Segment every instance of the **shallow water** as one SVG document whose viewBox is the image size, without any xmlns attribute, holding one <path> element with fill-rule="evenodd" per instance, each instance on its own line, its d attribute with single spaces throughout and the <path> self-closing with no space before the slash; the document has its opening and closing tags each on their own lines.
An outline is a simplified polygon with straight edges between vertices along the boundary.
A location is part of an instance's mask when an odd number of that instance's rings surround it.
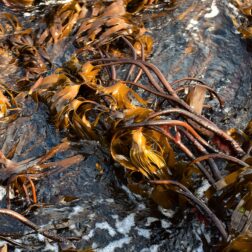
<svg viewBox="0 0 252 252">
<path fill-rule="evenodd" d="M 113 164 L 110 158 L 98 143 L 93 141 L 84 141 L 81 146 L 70 149 L 72 154 L 83 153 L 86 159 L 63 173 L 46 178 L 38 183 L 38 190 L 39 202 L 44 203 L 44 207 L 34 210 L 28 216 L 31 220 L 47 229 L 57 229 L 60 235 L 81 237 L 75 244 L 80 249 L 91 247 L 98 251 L 139 251 L 143 252 L 168 251 L 208 251 L 211 246 L 219 240 L 218 234 L 193 211 L 173 209 L 169 211 L 157 206 L 153 201 L 134 194 L 123 184 L 123 180 L 119 179 L 121 168 Z M 188 76 L 198 77 L 204 80 L 220 94 L 226 102 L 224 110 L 219 110 L 217 104 L 213 104 L 215 113 L 211 113 L 212 119 L 222 127 L 237 127 L 243 128 L 252 117 L 251 85 L 252 81 L 251 54 L 246 49 L 246 44 L 240 37 L 233 26 L 230 16 L 234 15 L 234 11 L 228 4 L 227 0 L 217 1 L 199 1 L 190 0 L 182 1 L 174 11 L 162 11 L 163 15 L 153 18 L 158 13 L 156 9 L 145 12 L 144 17 L 146 25 L 155 39 L 154 52 L 149 60 L 157 65 L 166 76 L 169 81 Z M 51 124 L 48 108 L 41 103 L 37 111 L 33 101 L 28 100 L 21 118 L 14 122 L 6 128 L 2 126 L 0 142 L 1 149 L 8 151 L 13 144 L 18 142 L 18 150 L 13 159 L 17 161 L 33 156 L 40 156 L 47 150 L 59 143 L 63 136 Z M 49 8 L 47 4 L 42 3 L 33 10 L 17 14 L 23 17 L 24 21 L 34 15 L 33 23 L 27 22 L 27 26 L 35 27 L 39 16 Z M 39 235 L 40 243 L 32 237 L 24 241 L 32 240 L 35 246 L 31 251 L 58 251 L 58 246 L 54 244 L 50 245 Z M 5 219 L 1 218 L 0 232 L 24 232 L 23 226 L 15 223 L 15 228 Z M 69 59 L 67 50 L 63 56 L 55 59 L 55 66 L 60 65 L 61 61 Z M 5 76 L 4 69 L 0 74 L 0 80 L 11 81 L 10 75 Z M 97 162 L 102 165 L 103 173 L 96 169 Z M 0 10 L 9 10 L 0 5 Z M 0 205 L 4 207 L 5 203 L 4 198 Z M 49 6 L 56 2 L 48 1 Z M 13 76 L 18 72 L 13 71 Z M 71 51 L 71 45 L 67 48 Z"/>
</svg>

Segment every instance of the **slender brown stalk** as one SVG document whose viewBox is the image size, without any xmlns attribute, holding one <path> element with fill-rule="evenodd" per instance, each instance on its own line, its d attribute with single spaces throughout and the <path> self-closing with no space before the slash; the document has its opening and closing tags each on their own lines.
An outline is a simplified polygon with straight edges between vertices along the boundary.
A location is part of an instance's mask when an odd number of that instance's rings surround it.
<svg viewBox="0 0 252 252">
<path fill-rule="evenodd" d="M 206 89 L 212 94 L 216 97 L 219 102 L 221 108 L 223 108 L 224 102 L 218 94 L 218 93 L 204 83 L 205 84 L 196 84 L 193 86 L 198 86 L 203 87 Z M 182 85 L 184 86 L 175 89 L 176 94 L 177 93 L 187 88 L 193 87 L 191 86 L 193 85 Z M 181 80 L 185 80 L 188 78 L 183 78 L 185 79 L 181 79 Z M 195 79 L 198 81 L 201 81 L 199 80 Z M 172 83 L 171 84 L 172 86 Z"/>
<path fill-rule="evenodd" d="M 170 140 L 174 142 L 191 160 L 194 160 L 196 158 L 192 152 L 180 141 L 179 141 L 172 136 L 169 132 L 164 130 L 157 127 L 151 127 L 155 130 L 161 133 L 165 136 Z M 199 169 L 209 182 L 213 187 L 214 188 L 216 188 L 215 181 L 209 172 L 206 170 L 204 166 L 200 164 L 196 164 Z"/>
<path fill-rule="evenodd" d="M 28 174 L 27 176 L 26 176 L 29 181 L 29 182 L 31 186 L 32 193 L 33 197 L 33 203 L 36 204 L 37 202 L 36 188 L 32 180 Z"/>
<path fill-rule="evenodd" d="M 205 148 L 199 142 L 196 138 L 191 135 L 191 133 L 183 129 L 180 129 L 181 132 L 193 143 L 200 152 L 206 155 L 209 154 Z M 214 179 L 220 180 L 222 177 L 220 172 L 216 164 L 213 159 L 210 158 L 208 161 L 213 175 L 216 178 Z"/>
<path fill-rule="evenodd" d="M 117 80 L 123 82 L 127 84 L 133 85 L 144 90 L 148 92 L 164 98 L 169 101 L 173 102 L 178 105 L 185 108 L 186 109 L 190 111 L 192 111 L 191 107 L 186 103 L 184 102 L 179 98 L 177 98 L 168 94 L 162 93 L 145 86 L 139 83 L 131 82 L 132 81 Z"/>
<path fill-rule="evenodd" d="M 112 80 L 115 80 L 116 78 L 116 73 L 115 66 L 113 65 L 111 65 L 111 70 L 110 72 L 106 66 L 105 69 L 106 70 L 108 75 L 110 75 Z M 111 57 L 107 54 L 109 53 L 105 53 L 100 49 L 99 48 L 99 52 L 102 58 L 106 58 L 105 57 L 109 58 Z"/>
<path fill-rule="evenodd" d="M 27 187 L 23 182 L 22 187 L 22 188 L 25 194 L 26 201 L 29 203 L 30 203 L 30 199 Z"/>
<path fill-rule="evenodd" d="M 141 46 L 141 57 L 142 61 L 145 61 L 144 48 L 143 44 L 140 40 L 139 42 Z M 134 80 L 134 83 L 139 82 L 137 81 L 141 78 L 143 70 L 140 68 L 137 75 Z"/>
<path fill-rule="evenodd" d="M 176 93 L 173 89 L 169 82 L 166 79 L 163 75 L 161 71 L 154 65 L 145 61 L 140 60 L 136 61 L 137 60 L 131 60 L 131 64 L 136 64 L 137 66 L 137 62 L 139 64 L 145 65 L 143 66 L 147 67 L 153 71 L 162 84 L 171 95 L 178 98 L 177 94 Z M 119 59 L 122 61 L 126 63 L 126 65 L 128 61 L 129 63 L 129 60 L 127 59 Z M 114 61 L 118 60 L 116 58 L 112 60 L 116 60 Z M 145 71 L 143 68 L 142 69 Z"/>
<path fill-rule="evenodd" d="M 147 118 L 150 119 L 151 119 L 155 117 L 171 113 L 178 113 L 190 118 L 191 119 L 208 130 L 212 131 L 213 132 L 222 138 L 226 141 L 229 142 L 235 152 L 239 155 L 244 155 L 245 153 L 237 142 L 230 136 L 222 130 L 219 128 L 212 122 L 201 116 L 197 115 L 185 110 L 178 108 L 170 108 L 172 109 L 168 109 L 158 112 L 154 113 Z"/>
<path fill-rule="evenodd" d="M 41 228 L 26 218 L 20 214 L 16 212 L 9 209 L 6 209 L 0 208 L 0 214 L 9 216 L 19 221 L 25 225 L 29 227 L 35 231 L 43 235 L 48 238 L 58 242 L 69 243 L 66 239 L 59 236 L 55 234 L 50 233 L 49 231 L 45 231 L 41 230 Z"/>
<path fill-rule="evenodd" d="M 169 93 L 173 96 L 176 97 L 178 97 L 176 93 L 173 89 L 171 85 L 166 79 L 162 73 L 156 66 L 151 63 L 143 61 L 139 61 L 141 62 L 146 66 L 150 68 L 156 75 L 161 82 Z"/>
<path fill-rule="evenodd" d="M 31 244 L 27 245 L 29 244 L 24 244 L 17 242 L 14 240 L 10 238 L 6 237 L 0 233 L 0 239 L 5 241 L 9 243 L 10 244 L 11 244 L 16 247 L 20 247 L 25 249 L 27 250 L 32 248 L 33 249 L 34 249 L 33 245 L 32 247 Z"/>
<path fill-rule="evenodd" d="M 103 61 L 107 61 L 110 63 L 100 64 L 98 65 L 101 66 L 115 65 L 124 64 L 132 64 L 136 65 L 142 69 L 145 73 L 147 76 L 149 80 L 152 85 L 153 86 L 160 92 L 164 92 L 164 91 L 156 81 L 148 69 L 144 64 L 143 65 L 141 60 L 141 62 L 137 60 L 129 59 L 108 58 L 107 58 L 103 58 L 105 59 L 94 59 L 89 61 L 92 63 Z"/>
<path fill-rule="evenodd" d="M 116 69 L 114 65 L 111 65 L 111 79 L 114 80 L 117 78 L 117 74 Z M 107 53 L 105 53 L 106 57 L 110 58 L 110 55 Z"/>
<path fill-rule="evenodd" d="M 216 153 L 214 154 L 207 154 L 203 156 L 197 158 L 190 163 L 190 164 L 194 164 L 202 161 L 207 160 L 211 158 L 212 158 L 216 159 L 214 158 L 224 159 L 232 162 L 242 166 L 245 167 L 249 167 L 250 165 L 243 161 L 239 159 L 232 156 L 227 155 L 222 153 Z"/>
<path fill-rule="evenodd" d="M 127 124 L 123 127 L 127 128 L 136 127 L 156 126 L 180 126 L 186 128 L 199 142 L 211 150 L 215 152 L 218 152 L 218 150 L 217 150 L 209 144 L 187 123 L 182 121 L 176 120 L 155 120 L 153 121 L 148 121 L 139 123 L 135 123 Z"/>
<path fill-rule="evenodd" d="M 179 188 L 179 190 L 176 190 L 176 192 L 183 195 L 198 206 L 198 207 L 206 213 L 214 223 L 222 235 L 225 240 L 227 240 L 228 236 L 228 234 L 224 225 L 220 220 L 208 207 L 205 203 L 200 200 L 189 190 L 183 185 L 180 183 L 176 181 L 168 180 L 161 180 L 153 181 L 154 180 L 150 181 L 152 184 L 165 185 L 171 185 Z"/>
<path fill-rule="evenodd" d="M 135 50 L 135 49 L 129 40 L 124 36 L 121 37 L 124 41 L 129 47 L 131 50 L 133 55 L 133 59 L 136 60 L 137 60 L 137 54 Z M 129 80 L 130 78 L 130 77 L 134 71 L 135 67 L 135 66 L 133 63 L 130 67 L 130 68 L 126 77 L 126 80 Z"/>
</svg>

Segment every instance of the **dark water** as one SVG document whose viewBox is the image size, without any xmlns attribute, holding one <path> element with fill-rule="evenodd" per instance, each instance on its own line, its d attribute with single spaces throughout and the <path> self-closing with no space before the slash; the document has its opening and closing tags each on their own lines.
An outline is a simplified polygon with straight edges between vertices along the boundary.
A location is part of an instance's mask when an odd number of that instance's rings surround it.
<svg viewBox="0 0 252 252">
<path fill-rule="evenodd" d="M 164 210 L 149 199 L 143 198 L 132 193 L 116 175 L 122 169 L 114 165 L 110 158 L 98 143 L 85 141 L 69 150 L 72 154 L 83 153 L 87 159 L 62 173 L 39 181 L 38 186 L 38 200 L 46 205 L 31 212 L 28 217 L 37 224 L 47 229 L 57 229 L 60 235 L 81 237 L 75 244 L 78 249 L 93 248 L 97 251 L 139 251 L 143 252 L 168 251 L 208 251 L 219 239 L 218 234 L 193 211 L 185 210 Z M 203 0 L 199 1 L 182 1 L 174 11 L 146 11 L 144 18 L 147 26 L 155 40 L 154 51 L 150 60 L 158 66 L 166 76 L 169 81 L 188 76 L 197 77 L 203 79 L 225 99 L 225 110 L 219 111 L 217 104 L 213 104 L 214 110 L 211 118 L 224 128 L 230 126 L 243 128 L 252 116 L 251 84 L 252 80 L 251 55 L 246 48 L 246 44 L 235 30 L 230 17 L 234 15 L 234 10 L 228 5 L 228 1 Z M 40 156 L 47 150 L 59 143 L 63 136 L 55 129 L 50 121 L 49 111 L 45 105 L 40 104 L 38 111 L 32 100 L 27 100 L 22 117 L 7 127 L 1 126 L 0 146 L 2 150 L 8 151 L 13 144 L 18 142 L 17 151 L 13 159 L 17 161 L 33 156 Z M 58 251 L 58 246 L 45 240 L 39 235 L 40 242 L 36 236 L 30 235 L 23 239 L 26 243 L 30 240 L 34 245 L 33 251 Z M 46 5 L 42 4 L 29 12 L 17 14 L 23 17 L 24 22 L 32 15 L 35 19 L 31 25 L 27 20 L 27 26 L 35 26 L 39 16 L 50 8 Z M 28 229 L 19 224 L 15 224 L 15 229 L 6 218 L 1 218 L 0 232 L 28 232 Z M 9 82 L 13 78 L 18 77 L 17 69 L 7 76 L 2 68 L 0 79 Z M 71 50 L 71 44 L 68 51 L 61 57 L 55 59 L 55 66 L 63 59 L 67 60 Z M 103 173 L 96 169 L 97 162 L 103 167 Z M 5 203 L 4 198 L 0 205 L 4 207 Z M 157 18 L 155 13 L 161 13 Z M 5 8 L 0 4 L 1 9 Z"/>
</svg>

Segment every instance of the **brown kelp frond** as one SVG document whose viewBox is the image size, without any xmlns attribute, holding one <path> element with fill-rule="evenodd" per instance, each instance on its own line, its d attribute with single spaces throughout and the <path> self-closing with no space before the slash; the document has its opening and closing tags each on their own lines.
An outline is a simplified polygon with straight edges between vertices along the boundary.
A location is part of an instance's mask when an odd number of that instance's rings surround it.
<svg viewBox="0 0 252 252">
<path fill-rule="evenodd" d="M 16 53 L 15 54 L 19 59 L 18 63 L 21 66 L 26 70 L 25 77 L 27 80 L 32 79 L 32 80 L 38 76 L 46 72 L 48 68 L 46 62 L 43 58 L 40 53 L 34 45 L 25 44 L 21 45 L 13 46 L 12 50 Z"/>
<path fill-rule="evenodd" d="M 40 45 L 47 44 L 49 45 L 57 43 L 63 39 L 68 37 L 72 31 L 78 20 L 85 17 L 87 12 L 87 7 L 84 5 L 75 0 L 57 7 L 56 11 L 55 11 L 44 18 L 45 26 L 38 33 L 38 39 L 37 43 Z"/>
<path fill-rule="evenodd" d="M 22 26 L 19 22 L 16 16 L 9 13 L 2 13 L 1 11 L 0 16 L 0 39 L 4 39 L 6 35 L 10 35 L 11 36 L 17 32 L 23 31 L 22 30 Z"/>
<path fill-rule="evenodd" d="M 113 137 L 111 143 L 111 153 L 113 158 L 122 165 L 127 168 L 133 171 L 137 171 L 143 174 L 147 178 L 163 177 L 167 177 L 169 173 L 169 167 L 173 166 L 175 162 L 174 155 L 173 151 L 168 141 L 159 133 L 152 130 L 146 130 L 143 128 L 137 128 L 139 129 L 132 130 L 118 131 Z"/>
<path fill-rule="evenodd" d="M 150 109 L 145 107 L 136 107 L 129 109 L 125 109 L 124 112 L 124 121 L 127 122 L 127 121 L 136 122 L 136 123 L 139 122 L 144 121 L 152 112 L 153 114 L 153 110 Z"/>
<path fill-rule="evenodd" d="M 64 142 L 54 147 L 47 153 L 44 156 L 36 158 L 30 158 L 22 161 L 16 162 L 9 159 L 0 151 L 1 173 L 1 181 L 7 180 L 7 204 L 10 208 L 9 193 L 11 188 L 13 188 L 17 195 L 20 194 L 24 194 L 26 199 L 28 203 L 31 202 L 28 189 L 30 187 L 33 200 L 34 204 L 37 201 L 36 190 L 33 180 L 41 179 L 45 176 L 63 171 L 74 164 L 81 162 L 85 158 L 81 155 L 77 155 L 63 159 L 58 161 L 48 162 L 47 161 L 54 157 L 58 153 L 67 151 L 71 145 L 69 142 Z"/>
<path fill-rule="evenodd" d="M 71 137 L 77 136 L 81 138 L 99 140 L 106 145 L 110 144 L 111 155 L 118 163 L 124 167 L 129 178 L 137 173 L 142 175 L 143 181 L 150 179 L 170 179 L 174 177 L 179 178 L 192 188 L 189 169 L 195 171 L 200 180 L 206 179 L 214 192 L 221 191 L 221 181 L 225 181 L 229 166 L 226 166 L 225 171 L 216 164 L 215 159 L 220 159 L 223 166 L 234 163 L 235 169 L 243 169 L 248 167 L 247 161 L 239 160 L 239 155 L 244 154 L 247 149 L 248 137 L 244 137 L 243 141 L 233 137 L 232 133 L 221 130 L 218 126 L 201 114 L 204 103 L 205 95 L 207 91 L 214 95 L 214 91 L 205 87 L 202 83 L 193 87 L 203 88 L 203 92 L 190 92 L 191 99 L 178 96 L 171 83 L 167 81 L 162 73 L 153 65 L 143 60 L 138 60 L 130 40 L 125 38 L 126 43 L 132 51 L 134 59 L 116 58 L 107 57 L 101 52 L 102 58 L 89 60 L 82 63 L 81 59 L 74 57 L 61 68 L 56 70 L 53 74 L 37 80 L 30 90 L 30 93 L 37 93 L 42 100 L 48 104 L 54 115 L 56 126 L 61 129 L 67 130 Z M 20 175 L 16 180 L 16 190 L 22 192 L 27 199 L 30 195 L 29 190 L 34 188 L 28 178 Z M 143 83 L 126 80 L 130 76 L 133 80 L 134 73 L 133 65 L 139 68 L 149 79 L 140 78 Z M 121 76 L 116 65 L 129 66 L 130 70 L 125 78 Z M 163 97 L 165 101 L 166 109 L 162 109 L 163 105 L 150 104 L 155 100 L 152 96 Z M 226 232 L 215 217 L 216 224 L 226 239 Z M 186 168 L 178 169 L 178 157 Z M 196 199 L 186 191 L 185 195 L 194 200 Z M 39 166 L 46 169 L 51 163 Z M 203 209 L 212 216 L 207 207 L 207 211 L 203 205 Z M 212 199 L 213 193 L 208 197 Z M 250 132 L 248 127 L 245 132 Z M 35 197 L 32 192 L 33 202 Z M 141 89 L 141 95 L 137 94 Z M 22 180 L 24 185 L 20 186 Z"/>
<path fill-rule="evenodd" d="M 9 178 L 11 176 L 15 174 L 35 174 L 43 169 L 45 165 L 45 162 L 59 152 L 65 151 L 69 148 L 70 144 L 63 143 L 55 147 L 51 150 L 44 156 L 37 158 L 30 158 L 19 162 L 15 162 L 8 159 L 2 152 L 0 153 L 1 157 L 1 162 L 2 166 L 1 173 L 1 180 L 5 180 Z M 55 161 L 55 165 L 54 163 L 50 163 L 53 168 L 54 166 L 54 168 L 58 166 L 58 161 Z M 64 148 L 61 146 L 65 146 Z M 42 164 L 44 165 L 42 168 Z"/>
<path fill-rule="evenodd" d="M 8 46 L 0 44 L 0 70 L 4 73 L 2 76 L 1 80 L 2 82 L 6 82 L 6 80 L 11 74 L 16 72 L 17 70 L 17 60 L 14 56 L 13 52 L 8 48 Z"/>
<path fill-rule="evenodd" d="M 81 23 L 79 28 L 77 32 L 77 36 L 76 41 L 79 46 L 84 45 L 84 46 L 92 44 L 101 45 L 113 40 L 115 38 L 122 35 L 143 34 L 144 30 L 141 26 L 139 29 L 139 22 L 136 26 L 132 21 L 129 13 L 127 13 L 126 7 L 123 0 L 117 0 L 112 2 L 109 6 L 102 6 L 102 8 L 96 9 L 97 11 L 93 13 L 92 18 L 85 20 Z"/>
<path fill-rule="evenodd" d="M 127 10 L 131 13 L 135 13 L 140 11 L 148 6 L 153 4 L 157 4 L 158 2 L 158 0 L 142 0 L 138 1 L 134 0 L 124 0 L 124 1 L 127 6 Z"/>
<path fill-rule="evenodd" d="M 136 127 L 160 127 L 161 131 L 165 132 L 166 136 L 182 149 L 189 158 L 193 159 L 197 157 L 186 146 L 186 141 L 190 140 L 203 155 L 208 155 L 208 151 L 218 152 L 219 144 L 215 148 L 206 141 L 202 136 L 208 131 L 207 136 L 220 138 L 223 145 L 230 144 L 239 154 L 243 151 L 233 138 L 220 129 L 213 123 L 201 115 L 197 115 L 188 107 L 184 105 L 183 101 L 176 103 L 183 106 L 188 110 L 177 108 L 172 108 L 162 111 L 150 114 L 151 110 L 143 109 L 149 105 L 147 101 L 140 97 L 137 93 L 127 86 L 125 81 L 117 81 L 114 85 L 102 80 L 105 73 L 103 65 L 95 66 L 90 61 L 85 63 L 81 66 L 80 62 L 75 60 L 74 67 L 58 70 L 59 74 L 54 74 L 36 82 L 30 92 L 37 90 L 40 96 L 50 105 L 52 112 L 56 115 L 55 119 L 57 127 L 69 130 L 69 132 L 74 133 L 81 137 L 95 139 L 104 138 L 100 135 L 102 130 L 109 129 L 108 124 L 116 125 L 115 132 L 118 125 L 124 125 L 129 128 Z M 118 63 L 122 64 L 129 63 L 136 64 L 145 70 L 150 79 L 155 81 L 147 67 L 153 71 L 161 81 L 167 84 L 164 80 L 164 76 L 160 74 L 155 67 L 138 60 L 128 60 L 118 59 Z M 179 113 L 183 121 L 170 119 L 164 120 L 157 119 L 150 121 L 151 118 L 173 115 L 175 113 Z M 210 166 L 213 173 L 216 178 L 220 179 L 221 177 L 213 160 L 209 160 Z M 94 93 L 87 100 L 84 93 L 79 91 L 81 86 L 84 88 L 91 88 Z M 211 182 L 214 185 L 214 181 L 201 164 L 197 164 Z M 180 127 L 184 127 L 188 132 L 186 136 L 187 140 L 183 140 L 180 133 L 184 129 Z M 69 68 L 79 76 L 77 79 L 72 77 Z M 175 98 L 169 101 L 172 106 L 174 101 L 181 101 L 178 97 L 172 97 Z M 108 61 L 115 61 L 117 60 L 108 58 Z M 143 88 L 139 83 L 135 86 Z M 176 134 L 172 133 L 175 129 Z M 76 83 L 71 80 L 75 79 Z M 103 120 L 104 123 L 100 124 Z M 145 119 L 143 115 L 146 115 Z"/>
<path fill-rule="evenodd" d="M 54 113 L 58 113 L 64 109 L 66 104 L 67 106 L 71 101 L 77 97 L 80 88 L 80 84 L 77 84 L 71 81 L 66 75 L 62 74 L 54 74 L 47 76 L 48 77 L 38 79 L 37 81 L 32 87 L 29 92 L 30 94 L 36 91 L 42 99 L 44 99 L 49 105 L 50 103 L 51 108 Z"/>
<path fill-rule="evenodd" d="M 252 6 L 250 1 L 246 0 L 245 1 L 241 0 L 232 0 L 232 3 L 240 10 L 241 14 L 242 14 L 247 17 L 247 19 L 246 21 L 242 23 L 238 21 L 236 17 L 232 18 L 234 24 L 238 30 L 242 35 L 245 38 L 251 39 L 252 37 L 252 26 L 251 22 L 252 16 Z"/>
<path fill-rule="evenodd" d="M 116 102 L 115 107 L 116 105 L 116 109 L 131 109 L 136 107 L 137 106 L 133 104 L 136 102 L 144 106 L 148 105 L 146 104 L 148 103 L 144 100 L 135 92 L 124 83 L 120 82 L 117 82 L 117 83 L 111 86 L 107 87 L 98 87 L 98 90 L 102 93 L 106 95 L 111 95 L 114 99 Z"/>
<path fill-rule="evenodd" d="M 20 108 L 18 103 L 15 99 L 20 100 L 19 97 L 20 99 L 22 95 L 17 95 L 16 93 L 12 92 L 6 87 L 4 85 L 0 84 L 0 122 L 3 123 L 9 123 L 16 119 L 17 118 L 20 111 Z"/>
<path fill-rule="evenodd" d="M 57 114 L 56 114 L 55 118 L 56 126 L 61 129 L 67 129 L 70 133 L 73 136 L 77 135 L 78 136 L 85 139 L 93 139 L 97 140 L 100 136 L 101 140 L 103 136 L 99 135 L 103 132 L 99 128 L 101 127 L 105 129 L 109 127 L 112 122 L 110 119 L 110 109 L 104 106 L 103 106 L 96 102 L 91 100 L 87 100 L 82 98 L 75 99 L 61 111 Z M 103 118 L 103 120 L 100 119 Z M 100 134 L 97 133 L 100 132 Z"/>
<path fill-rule="evenodd" d="M 2 0 L 5 5 L 11 8 L 15 8 L 13 9 L 19 8 L 17 9 L 22 8 L 26 8 L 32 6 L 34 2 L 34 0 Z"/>
<path fill-rule="evenodd" d="M 251 243 L 252 235 L 250 231 L 246 232 L 245 232 L 232 239 L 230 243 L 228 245 L 223 251 L 225 252 L 240 251 L 248 251 L 252 250 L 252 245 Z"/>
<path fill-rule="evenodd" d="M 46 102 L 50 107 L 51 111 L 54 115 L 55 124 L 58 128 L 68 130 L 71 134 L 79 136 L 83 138 L 94 139 L 98 138 L 95 128 L 99 129 L 100 125 L 100 118 L 103 117 L 103 126 L 108 127 L 109 123 L 109 114 L 110 108 L 101 102 L 103 95 L 109 95 L 105 88 L 103 93 L 102 90 L 102 86 L 96 84 L 97 81 L 96 76 L 100 69 L 93 69 L 94 67 L 90 64 L 85 64 L 81 67 L 79 76 L 80 74 L 79 82 L 74 82 L 64 74 L 64 69 L 60 69 L 62 73 L 49 75 L 48 77 L 38 79 L 36 83 L 31 88 L 29 94 L 37 93 L 42 101 Z M 92 100 L 88 98 L 92 93 L 95 94 L 95 91 L 101 95 Z M 89 94 L 87 95 L 87 99 L 83 97 L 82 89 L 84 92 L 86 87 L 89 89 Z M 90 88 L 92 88 L 94 92 L 90 92 Z M 117 101 L 115 99 L 109 102 Z"/>
<path fill-rule="evenodd" d="M 8 112 L 8 109 L 10 109 L 12 105 L 11 104 L 9 98 L 6 97 L 6 95 L 4 95 L 4 91 L 6 90 L 2 89 L 4 87 L 1 87 L 0 90 L 0 118 L 2 118 L 6 116 Z M 14 99 L 13 100 L 14 102 Z"/>
<path fill-rule="evenodd" d="M 100 68 L 98 67 L 96 67 L 89 62 L 87 62 L 83 64 L 79 72 L 78 73 L 82 78 L 86 85 L 92 87 L 96 86 L 97 82 L 97 77 L 100 71 Z"/>
<path fill-rule="evenodd" d="M 177 92 L 186 91 L 187 95 L 186 94 L 185 100 L 192 108 L 197 114 L 201 114 L 205 104 L 206 96 L 207 91 L 212 95 L 216 97 L 217 98 L 221 108 L 223 107 L 224 103 L 222 99 L 213 89 L 209 87 L 205 84 L 196 84 L 192 85 L 184 85 L 174 90 Z M 185 78 L 181 80 L 187 80 L 187 79 L 191 80 L 191 78 Z M 174 85 L 176 81 L 175 81 L 170 85 Z"/>
<path fill-rule="evenodd" d="M 152 52 L 153 48 L 153 38 L 149 35 L 144 34 L 144 35 L 139 36 L 134 44 L 135 45 L 133 45 L 137 55 L 145 58 L 149 57 Z M 142 52 L 144 52 L 143 54 L 142 56 Z"/>
<path fill-rule="evenodd" d="M 230 238 L 235 240 L 238 239 L 237 235 L 244 236 L 248 233 L 251 233 L 252 229 L 252 217 L 251 219 L 252 213 L 251 202 L 252 198 L 251 175 L 251 167 L 244 167 L 239 169 L 234 172 L 229 174 L 219 181 L 216 184 L 218 191 L 218 196 L 214 196 L 220 200 L 225 199 L 224 206 L 229 212 L 232 208 L 232 213 L 230 222 L 229 226 L 230 232 Z"/>
</svg>

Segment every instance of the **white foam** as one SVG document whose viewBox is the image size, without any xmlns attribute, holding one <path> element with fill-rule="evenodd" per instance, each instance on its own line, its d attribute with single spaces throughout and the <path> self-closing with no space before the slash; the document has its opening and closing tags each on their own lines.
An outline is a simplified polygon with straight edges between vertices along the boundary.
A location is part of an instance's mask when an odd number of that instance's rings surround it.
<svg viewBox="0 0 252 252">
<path fill-rule="evenodd" d="M 116 231 L 107 223 L 109 222 L 104 222 L 100 223 L 96 223 L 96 228 L 102 229 L 103 230 L 107 230 L 110 236 L 114 237 L 116 235 Z"/>
<path fill-rule="evenodd" d="M 0 187 L 0 200 L 1 202 L 6 194 L 6 190 L 5 187 L 1 186 Z"/>
<path fill-rule="evenodd" d="M 136 213 L 133 213 L 131 214 L 126 217 L 121 221 L 117 220 L 119 219 L 117 218 L 115 226 L 116 226 L 118 232 L 122 234 L 128 234 L 130 232 L 131 228 L 135 226 L 135 220 L 134 222 L 135 214 Z"/>
<path fill-rule="evenodd" d="M 76 236 L 81 236 L 82 234 L 83 233 L 76 228 L 76 224 L 71 224 L 69 227 L 69 229 L 73 231 Z"/>
<path fill-rule="evenodd" d="M 143 236 L 144 238 L 149 239 L 151 235 L 150 230 L 141 228 L 137 228 L 137 231 L 139 236 Z"/>
<path fill-rule="evenodd" d="M 186 27 L 186 30 L 198 30 L 197 24 L 199 23 L 197 20 L 193 19 L 192 18 Z"/>
<path fill-rule="evenodd" d="M 56 4 L 57 3 L 58 4 L 62 4 L 67 3 L 73 1 L 71 0 L 56 0 L 58 1 L 52 0 L 48 0 L 44 3 L 47 5 Z"/>
<path fill-rule="evenodd" d="M 219 10 L 216 4 L 216 0 L 213 0 L 211 7 L 211 12 L 210 12 L 204 15 L 206 16 L 203 17 L 208 18 L 210 18 L 208 19 L 216 17 L 219 13 Z"/>
<path fill-rule="evenodd" d="M 201 187 L 198 188 L 195 194 L 199 197 L 202 198 L 204 197 L 204 194 L 209 188 L 211 186 L 207 180 L 204 180 L 202 183 Z"/>
<path fill-rule="evenodd" d="M 145 225 L 145 226 L 149 226 L 154 222 L 159 221 L 159 219 L 154 217 L 147 217 L 147 221 Z"/>
<path fill-rule="evenodd" d="M 137 208 L 139 209 L 137 210 L 142 210 L 146 209 L 146 208 L 145 204 L 141 203 L 139 204 L 138 204 Z"/>
<path fill-rule="evenodd" d="M 109 198 L 105 200 L 107 201 L 105 202 L 110 203 L 114 203 L 114 199 L 110 198 Z"/>
<path fill-rule="evenodd" d="M 174 215 L 175 213 L 176 212 L 170 209 L 167 209 L 163 208 L 160 206 L 158 206 L 158 208 L 161 212 L 161 213 L 169 218 L 172 218 Z"/>
<path fill-rule="evenodd" d="M 193 251 L 197 252 L 204 252 L 204 250 L 202 244 L 200 244 L 200 246 Z M 191 251 L 193 250 L 188 250 Z"/>
<path fill-rule="evenodd" d="M 46 245 L 44 249 L 41 251 L 49 251 L 58 252 L 59 250 L 59 248 L 57 244 L 55 243 L 51 244 L 47 241 L 46 240 Z"/>
<path fill-rule="evenodd" d="M 94 235 L 94 229 L 90 230 L 89 234 L 88 234 L 84 236 L 83 237 L 84 240 L 90 240 Z"/>
<path fill-rule="evenodd" d="M 42 242 L 45 241 L 45 237 L 41 234 L 38 234 L 37 236 L 38 240 Z"/>
<path fill-rule="evenodd" d="M 127 237 L 114 241 L 110 243 L 105 247 L 100 249 L 94 248 L 96 251 L 97 252 L 112 252 L 117 248 L 124 248 L 122 247 L 126 244 L 129 244 L 131 240 L 131 238 Z"/>
<path fill-rule="evenodd" d="M 83 212 L 83 207 L 78 206 L 74 206 L 76 207 L 73 207 L 73 212 L 69 214 L 69 218 L 73 217 L 73 216 L 77 215 L 82 212 Z"/>
<path fill-rule="evenodd" d="M 151 247 L 142 249 L 140 252 L 158 252 L 159 245 L 152 245 Z"/>
<path fill-rule="evenodd" d="M 167 220 L 161 220 L 161 224 L 162 228 L 166 229 L 167 228 L 171 227 L 171 223 L 166 221 Z"/>
</svg>

